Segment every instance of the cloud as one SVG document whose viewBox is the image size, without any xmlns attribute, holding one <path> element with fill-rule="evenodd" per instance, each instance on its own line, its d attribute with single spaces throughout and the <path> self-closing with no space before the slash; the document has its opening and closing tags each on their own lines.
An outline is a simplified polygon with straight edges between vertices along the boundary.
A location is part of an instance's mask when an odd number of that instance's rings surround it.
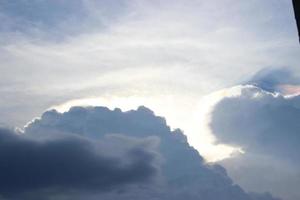
<svg viewBox="0 0 300 200">
<path fill-rule="evenodd" d="M 189 116 L 190 111 L 185 104 L 198 101 L 201 96 L 213 90 L 232 84 L 264 66 L 290 66 L 299 63 L 299 50 L 296 35 L 293 31 L 293 18 L 289 1 L 277 1 L 271 4 L 267 1 L 256 0 L 252 1 L 197 1 L 124 1 L 130 4 L 128 9 L 117 1 L 74 1 L 48 1 L 40 0 L 16 2 L 1 1 L 0 8 L 1 31 L 0 36 L 0 71 L 1 75 L 0 94 L 0 112 L 3 117 L 0 122 L 12 125 L 22 125 L 29 119 L 51 106 L 73 99 L 103 96 L 109 94 L 115 98 L 133 96 L 154 97 L 157 107 L 165 107 L 163 99 L 170 98 L 174 106 L 170 108 L 172 116 L 179 116 L 178 110 L 183 110 L 184 116 Z M 169 192 L 178 197 L 190 193 L 194 198 L 206 194 L 206 198 L 215 199 L 232 194 L 231 199 L 240 197 L 247 200 L 247 194 L 238 187 L 233 187 L 226 175 L 211 175 L 217 173 L 203 165 L 203 160 L 186 142 L 182 144 L 172 137 L 165 136 L 171 133 L 166 124 L 152 123 L 152 118 L 136 117 L 131 114 L 109 114 L 113 111 L 104 111 L 93 116 L 94 109 L 86 111 L 79 112 L 84 118 L 74 116 L 68 112 L 64 114 L 58 114 L 53 111 L 47 113 L 41 121 L 37 121 L 26 130 L 24 134 L 42 138 L 60 134 L 77 134 L 81 136 L 101 140 L 103 135 L 113 133 L 127 134 L 135 137 L 158 134 L 162 142 L 161 147 L 169 146 L 161 150 L 168 159 L 162 170 L 167 174 L 171 172 L 177 176 L 166 175 L 168 183 L 191 182 L 197 177 L 198 184 L 188 192 Z M 179 139 L 184 141 L 182 134 L 175 134 Z M 185 157 L 178 161 L 177 153 Z M 214 184 L 220 186 L 216 193 Z M 117 120 L 108 119 L 108 117 L 117 117 Z M 188 166 L 183 165 L 190 162 Z M 183 173 L 187 171 L 191 174 Z"/>
<path fill-rule="evenodd" d="M 34 0 L 30 1 L 26 0 L 15 2 L 5 0 L 0 2 L 0 19 L 4 21 L 0 26 L 0 34 L 7 39 L 15 37 L 16 38 L 22 38 L 27 37 L 32 40 L 36 40 L 39 39 L 60 42 L 69 37 L 79 35 L 88 32 L 92 32 L 106 29 L 108 25 L 113 23 L 124 13 L 128 6 L 124 1 L 119 1 L 113 2 L 105 0 L 100 1 L 90 0 L 75 0 L 71 1 L 67 0 L 62 1 L 58 0 L 49 1 L 43 0 Z M 5 43 L 5 39 L 0 41 Z"/>
<path fill-rule="evenodd" d="M 225 169 L 219 165 L 207 165 L 195 149 L 190 147 L 184 134 L 178 129 L 171 131 L 164 118 L 155 116 L 154 112 L 142 106 L 135 110 L 123 112 L 119 109 L 110 110 L 105 107 L 72 107 L 69 111 L 62 113 L 52 110 L 45 112 L 39 119 L 35 119 L 25 127 L 24 134 L 28 137 L 33 138 L 38 141 L 51 141 L 62 134 L 75 137 L 84 138 L 89 141 L 97 142 L 101 143 L 100 149 L 107 149 L 104 144 L 111 144 L 107 138 L 123 137 L 130 141 L 138 141 L 138 150 L 134 152 L 137 159 L 131 159 L 131 154 L 123 154 L 124 148 L 129 150 L 124 152 L 132 152 L 131 146 L 136 146 L 131 144 L 129 149 L 122 140 L 112 144 L 108 150 L 102 151 L 109 155 L 119 158 L 122 157 L 125 161 L 134 163 L 127 165 L 132 167 L 140 165 L 147 167 L 144 172 L 141 167 L 136 171 L 141 175 L 141 179 L 137 176 L 131 181 L 132 177 L 116 173 L 112 175 L 112 181 L 119 178 L 127 183 L 125 179 L 129 178 L 130 186 L 126 187 L 121 187 L 114 184 L 116 190 L 111 190 L 100 193 L 88 194 L 80 193 L 75 196 L 70 195 L 74 199 L 95 199 L 99 198 L 107 200 L 112 199 L 173 199 L 177 200 L 186 199 L 197 199 L 202 198 L 208 200 L 222 199 L 227 200 L 261 200 L 261 198 L 245 192 L 228 177 Z M 148 172 L 153 173 L 153 176 L 157 174 L 156 179 L 145 186 L 141 186 L 139 181 L 143 182 L 148 179 Z M 153 143 L 151 138 L 155 138 L 160 141 L 157 147 L 157 151 L 153 150 Z M 73 144 L 71 149 L 75 149 L 74 155 L 80 154 L 81 149 L 79 149 Z M 64 196 L 59 193 L 55 193 L 55 198 L 70 198 Z M 160 163 L 155 159 L 155 155 L 160 155 Z M 271 195 L 267 200 L 275 200 Z M 84 165 L 85 160 L 82 158 L 80 162 Z M 105 177 L 109 178 L 110 174 L 106 172 Z M 155 173 L 155 169 L 159 169 L 159 174 Z M 86 187 L 95 187 L 87 184 Z M 117 148 L 111 150 L 112 146 Z M 144 158 L 142 161 L 138 158 Z M 119 165 L 119 162 L 113 164 Z M 93 169 L 97 169 L 94 165 Z M 123 184 L 121 180 L 119 184 Z"/>
<path fill-rule="evenodd" d="M 299 96 L 287 98 L 279 94 L 271 93 L 254 86 L 240 86 L 241 94 L 238 96 L 225 98 L 216 105 L 212 114 L 213 118 L 212 119 L 211 126 L 213 131 L 216 135 L 220 142 L 243 146 L 247 150 L 257 152 L 274 153 L 274 156 L 290 158 L 292 160 L 300 160 L 299 154 L 295 152 L 299 147 L 299 136 L 300 126 L 297 124 L 300 116 L 300 109 L 299 104 L 300 100 Z"/>
<path fill-rule="evenodd" d="M 50 106 L 74 99 L 98 97 L 109 94 L 117 97 L 139 96 L 163 99 L 168 95 L 177 100 L 173 109 L 186 107 L 186 98 L 190 102 L 198 101 L 203 95 L 235 83 L 266 66 L 296 66 L 299 61 L 299 52 L 291 2 L 287 1 L 277 1 L 273 3 L 258 1 L 239 1 L 227 0 L 201 1 L 197 0 L 185 1 L 140 1 L 76 0 L 52 1 L 38 0 L 13 2 L 6 0 L 0 2 L 1 14 L 5 15 L 0 26 L 7 27 L 16 27 L 0 33 L 0 69 L 1 75 L 0 93 L 5 99 L 0 106 L 0 113 L 7 116 L 7 120 L 0 122 L 15 126 L 21 126 L 28 120 L 38 115 Z M 32 30 L 32 34 L 25 34 L 22 28 Z"/>
<path fill-rule="evenodd" d="M 154 180 L 158 172 L 158 153 L 154 150 L 157 142 L 155 138 L 135 139 L 122 136 L 117 136 L 106 138 L 101 141 L 94 141 L 74 135 L 60 133 L 59 135 L 52 134 L 51 136 L 38 140 L 26 134 L 18 134 L 12 131 L 5 129 L 0 129 L 0 157 L 3 162 L 0 166 L 0 194 L 8 198 L 36 198 L 37 195 L 50 195 L 63 191 L 63 193 L 93 193 L 121 188 L 131 184 L 146 184 Z"/>
<path fill-rule="evenodd" d="M 256 73 L 247 84 L 255 85 L 258 87 L 270 92 L 281 92 L 281 86 L 286 85 L 298 85 L 300 84 L 299 77 L 292 71 L 288 68 L 276 68 L 278 69 L 270 68 L 264 68 Z"/>
<path fill-rule="evenodd" d="M 299 167 L 300 159 L 299 153 L 300 131 L 299 121 L 300 117 L 300 96 L 284 96 L 281 94 L 272 92 L 275 85 L 292 81 L 296 81 L 291 75 L 286 80 L 278 76 L 287 73 L 284 71 L 274 71 L 256 80 L 261 80 L 257 86 L 250 85 L 236 86 L 235 89 L 240 91 L 233 96 L 229 96 L 225 97 L 214 106 L 210 126 L 219 143 L 223 143 L 242 147 L 246 154 L 223 161 L 222 164 L 228 169 L 230 176 L 245 188 L 249 190 L 259 191 L 266 190 L 290 200 L 294 200 L 299 199 L 300 195 L 298 188 L 300 181 Z M 266 91 L 258 86 L 261 86 L 268 89 Z M 229 93 L 232 89 L 226 89 Z"/>
</svg>

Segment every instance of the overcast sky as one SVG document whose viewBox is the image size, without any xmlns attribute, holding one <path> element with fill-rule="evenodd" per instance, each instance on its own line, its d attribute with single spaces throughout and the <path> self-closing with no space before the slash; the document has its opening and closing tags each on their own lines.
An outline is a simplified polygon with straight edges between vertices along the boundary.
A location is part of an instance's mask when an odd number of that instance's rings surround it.
<svg viewBox="0 0 300 200">
<path fill-rule="evenodd" d="M 198 0 L 186 1 L 98 1 L 52 1 L 24 0 L 16 2 L 3 0 L 0 4 L 1 30 L 0 53 L 1 85 L 0 92 L 2 97 L 0 111 L 7 117 L 0 122 L 20 126 L 49 107 L 70 100 L 81 98 L 111 96 L 120 97 L 137 96 L 142 97 L 171 96 L 178 106 L 188 106 L 180 104 L 181 98 L 189 98 L 196 102 L 200 97 L 211 92 L 246 80 L 260 69 L 268 67 L 287 67 L 293 69 L 297 68 L 299 53 L 296 30 L 291 2 L 287 0 L 279 0 L 261 1 L 257 0 L 245 1 L 230 0 L 220 1 L 202 1 Z"/>
<path fill-rule="evenodd" d="M 252 84 L 261 89 L 261 94 L 278 92 L 282 95 L 296 95 L 300 93 L 298 78 L 300 74 L 300 49 L 291 0 L 188 0 L 114 0 L 22 0 L 18 1 L 0 0 L 0 104 L 0 126 L 21 128 L 33 119 L 42 115 L 46 110 L 54 108 L 63 113 L 75 105 L 91 105 L 106 106 L 112 109 L 119 106 L 124 111 L 137 108 L 140 104 L 149 107 L 157 114 L 165 117 L 171 128 L 181 128 L 187 136 L 190 143 L 209 161 L 217 161 L 234 154 L 247 154 L 245 143 L 226 138 L 228 133 L 221 133 L 224 127 L 238 135 L 245 127 L 233 128 L 218 118 L 227 107 L 232 102 L 217 104 L 224 98 L 245 95 L 241 91 L 244 86 L 231 87 L 243 84 Z M 238 180 L 247 189 L 260 191 L 252 180 Z M 283 192 L 275 195 L 287 195 L 290 200 L 300 196 L 294 188 L 292 197 Z M 276 193 L 277 184 L 272 188 L 268 186 L 262 188 Z M 245 109 L 254 110 L 250 105 Z M 224 163 L 229 168 L 233 165 Z M 256 128 L 252 131 L 262 132 Z M 273 71 L 276 78 L 274 83 Z M 250 116 L 257 119 L 255 114 Z M 235 178 L 234 172 L 229 170 Z"/>
</svg>

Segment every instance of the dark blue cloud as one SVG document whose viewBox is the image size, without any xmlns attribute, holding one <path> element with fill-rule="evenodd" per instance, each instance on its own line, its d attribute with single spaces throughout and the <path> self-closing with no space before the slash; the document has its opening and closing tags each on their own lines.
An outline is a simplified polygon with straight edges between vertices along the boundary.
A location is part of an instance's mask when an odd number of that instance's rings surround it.
<svg viewBox="0 0 300 200">
<path fill-rule="evenodd" d="M 186 199 L 190 200 L 197 199 L 213 200 L 217 199 L 230 200 L 261 200 L 262 198 L 245 192 L 228 177 L 225 169 L 218 165 L 206 165 L 203 159 L 196 150 L 188 145 L 186 138 L 180 130 L 171 131 L 164 118 L 155 116 L 153 112 L 145 107 L 140 107 L 136 110 L 123 112 L 119 109 L 111 110 L 105 107 L 73 107 L 68 112 L 60 113 L 54 110 L 48 111 L 43 114 L 41 118 L 34 121 L 25 129 L 25 133 L 31 137 L 42 139 L 50 137 L 53 133 L 58 134 L 62 132 L 92 139 L 96 141 L 101 141 L 111 134 L 118 134 L 127 137 L 142 139 L 146 137 L 154 137 L 159 138 L 158 152 L 161 156 L 160 174 L 161 176 L 158 182 L 146 190 L 141 188 L 127 189 L 123 190 L 122 193 L 106 193 L 96 197 L 103 199 L 155 199 L 173 199 L 177 200 Z M 271 196 L 267 200 L 275 200 Z"/>
<path fill-rule="evenodd" d="M 123 137 L 105 138 L 105 144 L 74 135 L 66 134 L 53 135 L 47 138 L 37 140 L 23 134 L 16 134 L 15 132 L 5 129 L 0 129 L 0 159 L 3 161 L 0 165 L 0 194 L 5 197 L 15 199 L 34 198 L 40 193 L 44 195 L 48 195 L 62 191 L 65 193 L 99 192 L 100 191 L 109 190 L 129 184 L 145 184 L 154 179 L 158 172 L 158 155 L 152 147 L 152 139 L 131 140 L 130 138 Z M 110 153 L 116 151 L 123 152 L 116 155 Z M 119 142 L 123 144 L 120 148 Z"/>
<path fill-rule="evenodd" d="M 275 68 L 277 69 L 271 68 L 266 68 L 259 71 L 252 77 L 250 81 L 246 82 L 246 84 L 256 85 L 258 87 L 270 92 L 279 92 L 279 90 L 278 86 L 282 85 L 283 84 L 300 84 L 300 79 L 290 70 L 286 68 Z"/>
<path fill-rule="evenodd" d="M 212 114 L 212 119 L 211 126 L 218 139 L 222 143 L 226 143 L 241 146 L 252 151 L 259 152 L 272 153 L 276 156 L 280 157 L 284 157 L 293 161 L 296 160 L 300 162 L 300 157 L 298 153 L 299 148 L 300 134 L 299 136 L 300 128 L 299 120 L 300 118 L 300 97 L 296 96 L 292 98 L 286 98 L 280 95 L 276 96 L 273 94 L 259 88 L 246 87 L 241 88 L 241 96 L 225 98 L 216 105 Z"/>
<path fill-rule="evenodd" d="M 290 200 L 296 200 L 300 198 L 298 187 L 300 183 L 299 167 L 300 161 L 300 157 L 299 153 L 300 149 L 300 96 L 286 97 L 279 94 L 275 94 L 257 87 L 249 86 L 240 86 L 241 94 L 222 99 L 214 108 L 212 115 L 211 128 L 219 143 L 229 144 L 242 147 L 245 151 L 245 154 L 223 162 L 231 175 L 237 182 L 246 188 L 257 191 L 266 190 Z M 276 76 L 272 76 L 273 80 L 277 80 Z M 275 82 L 270 81 L 271 85 Z M 264 177 L 259 179 L 256 177 Z"/>
</svg>

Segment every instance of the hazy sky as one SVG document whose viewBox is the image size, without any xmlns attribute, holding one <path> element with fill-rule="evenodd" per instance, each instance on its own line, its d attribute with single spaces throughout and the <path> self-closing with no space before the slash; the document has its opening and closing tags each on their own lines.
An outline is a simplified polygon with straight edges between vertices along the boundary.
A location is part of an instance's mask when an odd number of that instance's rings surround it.
<svg viewBox="0 0 300 200">
<path fill-rule="evenodd" d="M 60 104 L 66 101 L 81 98 L 111 96 L 117 97 L 140 96 L 147 97 L 170 96 L 176 107 L 187 107 L 204 95 L 216 90 L 247 80 L 258 70 L 267 67 L 280 67 L 297 68 L 299 52 L 296 29 L 290 0 L 261 1 L 257 0 L 245 1 L 230 0 L 220 1 L 202 1 L 198 0 L 184 1 L 80 1 L 41 1 L 37 0 L 7 1 L 3 0 L 0 4 L 1 16 L 1 45 L 0 49 L 1 75 L 1 113 L 7 117 L 2 123 L 21 126 L 32 118 L 39 115 L 42 111 L 55 104 Z M 184 100 L 191 98 L 191 104 Z"/>
<path fill-rule="evenodd" d="M 222 113 L 227 105 L 214 107 L 216 103 L 227 97 L 243 96 L 240 86 L 234 89 L 223 89 L 242 84 L 255 84 L 260 88 L 269 92 L 280 92 L 284 95 L 299 93 L 298 83 L 300 50 L 291 0 L 285 0 L 163 0 L 71 0 L 22 0 L 18 1 L 0 0 L 0 112 L 1 116 L 0 125 L 20 128 L 36 117 L 40 117 L 45 110 L 53 107 L 62 113 L 75 105 L 98 105 L 112 108 L 119 107 L 123 110 L 136 109 L 140 104 L 151 108 L 156 114 L 166 117 L 167 123 L 173 128 L 181 128 L 187 136 L 189 142 L 209 161 L 216 161 L 233 154 L 248 153 L 244 143 L 225 139 L 228 135 L 214 132 L 223 129 L 224 122 L 212 121 L 214 113 Z M 261 76 L 260 71 L 276 71 L 276 89 L 269 90 L 261 82 L 272 80 L 274 76 Z M 249 181 L 242 181 L 244 186 L 257 191 Z M 237 134 L 246 127 L 231 129 L 229 124 L 225 126 Z M 275 192 L 278 186 L 274 183 L 274 188 L 264 187 Z M 299 192 L 289 199 L 300 197 Z M 220 128 L 214 130 L 211 126 Z M 230 164 L 224 164 L 230 169 Z"/>
<path fill-rule="evenodd" d="M 0 58 L 1 66 L 1 98 L 0 112 L 6 116 L 0 123 L 21 127 L 33 118 L 38 116 L 47 108 L 75 99 L 107 98 L 109 103 L 113 99 L 118 102 L 118 106 L 126 109 L 144 105 L 154 109 L 156 113 L 165 116 L 172 126 L 186 129 L 191 126 L 189 119 L 202 97 L 216 90 L 246 81 L 259 70 L 268 67 L 284 67 L 295 69 L 298 62 L 299 52 L 296 29 L 291 2 L 287 0 L 261 1 L 236 1 L 232 0 L 220 1 L 134 1 L 31 1 L 22 0 L 17 2 L 1 1 L 1 36 Z M 120 102 L 119 98 L 125 98 L 126 103 Z"/>
</svg>

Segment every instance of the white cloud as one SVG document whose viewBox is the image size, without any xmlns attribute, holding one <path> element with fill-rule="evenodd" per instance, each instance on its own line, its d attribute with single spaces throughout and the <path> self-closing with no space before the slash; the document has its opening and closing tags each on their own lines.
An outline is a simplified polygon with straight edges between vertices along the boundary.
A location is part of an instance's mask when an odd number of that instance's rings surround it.
<svg viewBox="0 0 300 200">
<path fill-rule="evenodd" d="M 286 1 L 278 1 L 271 3 L 259 1 L 244 2 L 231 0 L 223 1 L 200 1 L 194 0 L 189 2 L 183 1 L 150 1 L 125 1 L 124 9 L 120 9 L 117 5 L 110 3 L 103 5 L 88 0 L 83 8 L 89 17 L 77 24 L 83 29 L 77 34 L 71 34 L 67 31 L 54 29 L 65 35 L 64 39 L 55 41 L 35 35 L 31 36 L 22 32 L 17 35 L 9 34 L 10 38 L 1 44 L 0 71 L 2 76 L 0 93 L 8 98 L 6 105 L 1 105 L 0 110 L 8 116 L 10 112 L 20 112 L 11 118 L 19 117 L 19 126 L 42 111 L 54 104 L 59 104 L 72 99 L 95 97 L 102 97 L 103 93 L 113 93 L 120 97 L 135 95 L 145 92 L 153 96 L 163 94 L 179 97 L 183 95 L 195 101 L 210 92 L 246 79 L 257 70 L 267 66 L 295 66 L 298 62 L 299 48 L 297 48 L 297 34 L 293 32 L 295 28 L 290 3 Z M 105 28 L 98 27 L 95 21 L 105 21 Z M 21 104 L 27 105 L 28 110 L 16 111 Z M 29 93 L 32 98 L 39 98 L 37 102 L 30 102 Z M 39 31 L 47 35 L 47 30 L 39 27 Z M 66 29 L 74 24 L 66 22 Z M 8 91 L 14 90 L 14 95 L 9 95 Z M 252 16 L 253 11 L 258 14 Z"/>
</svg>

